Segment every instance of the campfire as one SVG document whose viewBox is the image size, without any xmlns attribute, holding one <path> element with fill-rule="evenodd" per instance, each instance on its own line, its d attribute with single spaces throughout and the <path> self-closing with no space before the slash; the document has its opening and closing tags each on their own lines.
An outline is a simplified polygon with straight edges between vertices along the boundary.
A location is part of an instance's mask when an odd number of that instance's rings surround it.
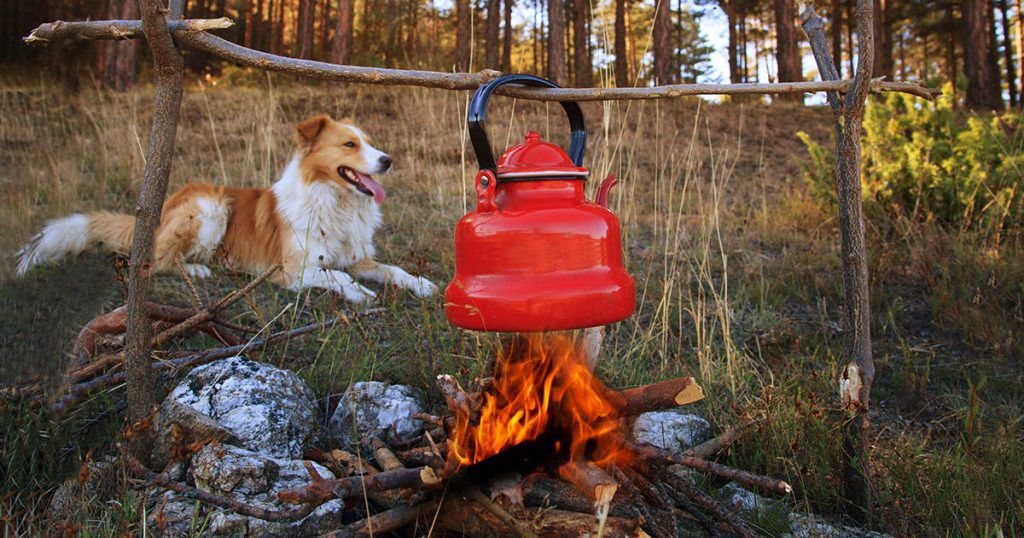
<svg viewBox="0 0 1024 538">
<path fill-rule="evenodd" d="M 681 465 L 774 492 L 788 492 L 789 486 L 783 482 L 711 462 L 705 459 L 738 438 L 746 427 L 729 430 L 682 456 L 651 447 L 634 445 L 625 435 L 631 418 L 641 413 L 685 405 L 703 398 L 702 389 L 688 376 L 621 391 L 609 389 L 592 373 L 579 345 L 567 332 L 513 336 L 497 359 L 493 377 L 477 379 L 467 391 L 450 375 L 439 375 L 437 381 L 451 416 L 417 415 L 435 426 L 410 446 L 392 447 L 378 437 L 362 440 L 377 465 L 344 451 L 311 454 L 344 478 L 324 480 L 311 470 L 312 484 L 279 493 L 281 501 L 304 506 L 287 517 L 301 516 L 331 498 L 367 498 L 382 510 L 348 526 L 344 535 L 378 534 L 415 525 L 427 525 L 459 535 L 580 536 L 672 536 L 688 525 L 717 533 L 719 521 L 741 536 L 755 536 L 749 526 L 678 473 Z"/>
</svg>

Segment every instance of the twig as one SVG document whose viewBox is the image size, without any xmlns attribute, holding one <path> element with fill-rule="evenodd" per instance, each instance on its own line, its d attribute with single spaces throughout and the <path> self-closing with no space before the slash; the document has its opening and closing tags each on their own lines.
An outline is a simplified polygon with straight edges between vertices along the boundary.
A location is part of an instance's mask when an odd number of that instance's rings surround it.
<svg viewBox="0 0 1024 538">
<path fill-rule="evenodd" d="M 721 451 L 742 437 L 746 432 L 764 422 L 764 419 L 757 419 L 748 422 L 745 424 L 729 428 L 721 434 L 698 445 L 685 452 L 685 455 L 705 459 Z"/>
<path fill-rule="evenodd" d="M 217 313 L 245 296 L 261 283 L 282 267 L 276 264 L 262 273 L 242 288 L 230 293 L 214 304 L 202 310 L 175 326 L 163 331 L 154 337 L 154 346 L 181 334 L 200 324 L 213 319 Z"/>
</svg>

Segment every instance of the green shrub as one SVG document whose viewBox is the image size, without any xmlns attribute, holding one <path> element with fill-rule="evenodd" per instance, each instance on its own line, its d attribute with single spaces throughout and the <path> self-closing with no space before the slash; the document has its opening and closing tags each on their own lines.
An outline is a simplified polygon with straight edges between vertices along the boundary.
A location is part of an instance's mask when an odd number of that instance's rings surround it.
<svg viewBox="0 0 1024 538">
<path fill-rule="evenodd" d="M 1008 225 L 1018 226 L 1024 213 L 1024 124 L 1021 113 L 963 116 L 954 111 L 952 99 L 942 97 L 934 103 L 923 102 L 908 95 L 890 93 L 885 99 L 873 100 L 868 105 L 864 123 L 865 133 L 862 144 L 862 187 L 865 202 L 880 209 L 910 216 L 916 219 L 932 219 L 964 229 L 975 229 L 998 234 Z M 810 160 L 802 167 L 810 194 L 820 200 L 835 203 L 834 158 L 831 147 L 822 147 L 802 132 L 797 134 L 808 149 Z"/>
</svg>

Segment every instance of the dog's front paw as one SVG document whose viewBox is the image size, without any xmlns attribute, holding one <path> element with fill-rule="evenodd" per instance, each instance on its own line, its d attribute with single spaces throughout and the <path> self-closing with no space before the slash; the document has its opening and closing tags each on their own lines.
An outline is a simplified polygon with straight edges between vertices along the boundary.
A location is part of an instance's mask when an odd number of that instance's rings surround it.
<svg viewBox="0 0 1024 538">
<path fill-rule="evenodd" d="M 207 266 L 200 264 L 184 264 L 185 271 L 191 278 L 204 279 L 209 277 L 212 275 L 212 271 Z"/>
<path fill-rule="evenodd" d="M 433 295 L 438 289 L 436 285 L 424 277 L 414 277 L 410 287 L 410 289 L 417 297 L 428 297 Z"/>
<path fill-rule="evenodd" d="M 352 283 L 352 284 L 344 287 L 343 292 L 345 299 L 352 303 L 361 304 L 367 304 L 373 302 L 376 298 L 376 294 L 371 290 L 357 283 Z"/>
</svg>

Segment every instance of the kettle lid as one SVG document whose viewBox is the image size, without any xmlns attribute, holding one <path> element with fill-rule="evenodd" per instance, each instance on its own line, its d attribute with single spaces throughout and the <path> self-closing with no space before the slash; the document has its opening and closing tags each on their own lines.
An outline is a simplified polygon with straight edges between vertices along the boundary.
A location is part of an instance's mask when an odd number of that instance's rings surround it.
<svg viewBox="0 0 1024 538">
<path fill-rule="evenodd" d="M 530 131 L 525 135 L 524 142 L 513 146 L 500 156 L 497 162 L 497 171 L 496 175 L 499 181 L 521 181 L 535 179 L 584 179 L 590 174 L 587 169 L 574 164 L 569 156 L 557 145 L 541 140 L 540 135 L 534 131 Z"/>
</svg>

